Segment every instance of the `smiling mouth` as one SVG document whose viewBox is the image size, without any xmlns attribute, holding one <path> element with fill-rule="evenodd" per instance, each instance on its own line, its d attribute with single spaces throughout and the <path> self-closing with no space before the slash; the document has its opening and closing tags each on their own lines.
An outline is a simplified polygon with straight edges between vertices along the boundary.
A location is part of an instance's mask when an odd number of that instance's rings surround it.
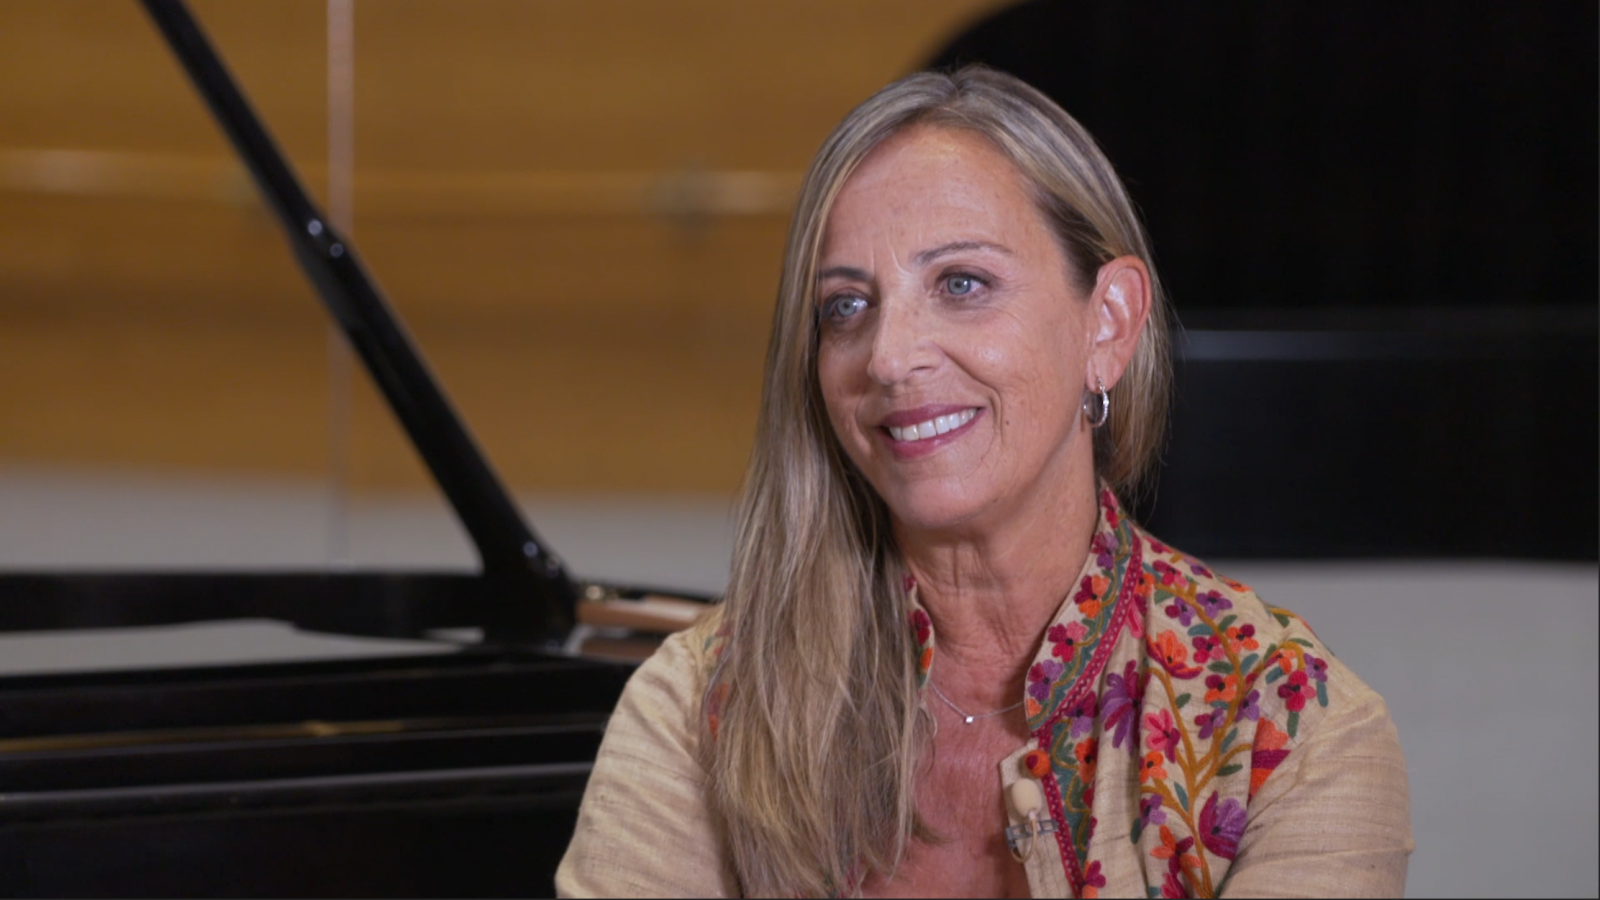
<svg viewBox="0 0 1600 900">
<path fill-rule="evenodd" d="M 894 440 L 902 442 L 914 442 L 935 437 L 959 428 L 972 420 L 977 414 L 977 408 L 969 408 L 959 412 L 934 417 L 926 421 L 902 427 L 887 426 L 887 430 Z"/>
</svg>

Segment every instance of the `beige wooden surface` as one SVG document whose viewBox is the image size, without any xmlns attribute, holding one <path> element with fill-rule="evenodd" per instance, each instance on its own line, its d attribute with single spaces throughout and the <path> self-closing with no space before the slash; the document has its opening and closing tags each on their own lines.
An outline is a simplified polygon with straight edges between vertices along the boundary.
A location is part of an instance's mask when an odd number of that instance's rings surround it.
<svg viewBox="0 0 1600 900">
<path fill-rule="evenodd" d="M 726 490 L 738 483 L 749 440 L 783 234 L 797 177 L 828 128 L 872 90 L 915 66 L 996 0 L 629 0 L 357 0 L 355 24 L 355 242 L 507 480 L 521 489 Z M 9 0 L 0 6 L 0 461 L 315 475 L 328 467 L 326 320 L 209 117 L 133 0 Z M 279 140 L 317 192 L 326 183 L 326 8 L 320 0 L 196 0 L 194 7 Z M 362 376 L 353 409 L 352 484 L 357 489 L 422 485 L 422 471 Z"/>
</svg>

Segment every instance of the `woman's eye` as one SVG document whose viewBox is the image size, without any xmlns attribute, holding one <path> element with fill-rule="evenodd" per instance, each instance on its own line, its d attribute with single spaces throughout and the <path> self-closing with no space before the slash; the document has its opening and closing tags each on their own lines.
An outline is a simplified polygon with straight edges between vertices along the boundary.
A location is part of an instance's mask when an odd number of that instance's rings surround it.
<svg viewBox="0 0 1600 900">
<path fill-rule="evenodd" d="M 969 275 L 958 274 L 949 276 L 946 280 L 946 289 L 950 294 L 958 296 L 970 294 L 978 288 L 980 282 L 974 277 Z"/>
<path fill-rule="evenodd" d="M 826 303 L 824 309 L 825 316 L 829 319 L 835 321 L 842 321 L 851 317 L 863 310 L 867 304 L 863 297 L 846 295 L 833 298 Z"/>
</svg>

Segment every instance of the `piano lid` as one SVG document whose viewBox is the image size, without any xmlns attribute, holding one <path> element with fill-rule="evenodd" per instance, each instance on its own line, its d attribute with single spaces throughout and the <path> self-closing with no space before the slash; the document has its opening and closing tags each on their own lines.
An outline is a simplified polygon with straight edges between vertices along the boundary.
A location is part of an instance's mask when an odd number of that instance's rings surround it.
<svg viewBox="0 0 1600 900">
<path fill-rule="evenodd" d="M 347 237 L 340 235 L 305 189 L 184 0 L 140 0 L 145 9 L 250 172 L 304 273 L 369 373 L 472 541 L 483 567 L 479 575 L 348 572 L 279 573 L 87 574 L 30 573 L 6 576 L 0 584 L 0 631 L 151 625 L 234 618 L 277 618 L 306 629 L 362 635 L 412 637 L 440 628 L 478 626 L 490 642 L 560 645 L 574 628 L 579 591 L 562 562 L 527 523 Z"/>
</svg>

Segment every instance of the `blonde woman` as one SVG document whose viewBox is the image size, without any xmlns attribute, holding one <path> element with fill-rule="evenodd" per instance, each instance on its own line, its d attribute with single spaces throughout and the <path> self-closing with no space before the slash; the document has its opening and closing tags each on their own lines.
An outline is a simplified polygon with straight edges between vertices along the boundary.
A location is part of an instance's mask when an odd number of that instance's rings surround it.
<svg viewBox="0 0 1600 900">
<path fill-rule="evenodd" d="M 1167 409 L 1167 324 L 1162 291 L 1141 226 L 1115 173 L 1084 129 L 1040 93 L 1002 73 L 971 67 L 952 74 L 918 74 L 888 86 L 851 113 L 825 142 L 806 178 L 791 231 L 767 361 L 763 401 L 726 600 L 707 624 L 670 640 L 632 679 L 609 726 L 557 884 L 565 895 L 1024 896 L 1398 895 L 1411 848 L 1404 759 L 1382 700 L 1331 656 L 1303 622 L 1139 529 L 1118 503 L 1153 465 Z"/>
</svg>

